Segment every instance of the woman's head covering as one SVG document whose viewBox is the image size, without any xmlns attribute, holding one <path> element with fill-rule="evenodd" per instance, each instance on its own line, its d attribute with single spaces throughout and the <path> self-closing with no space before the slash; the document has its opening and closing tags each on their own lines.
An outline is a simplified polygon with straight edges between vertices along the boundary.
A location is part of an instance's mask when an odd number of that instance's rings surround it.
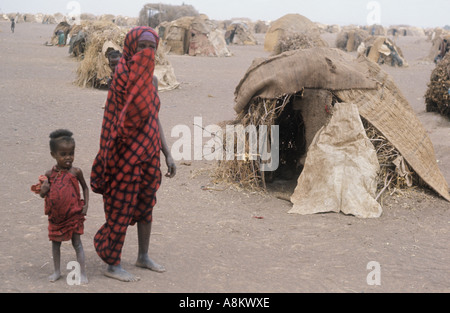
<svg viewBox="0 0 450 313">
<path fill-rule="evenodd" d="M 136 27 L 129 31 L 125 38 L 124 45 L 123 55 L 126 61 L 128 61 L 137 53 L 138 43 L 141 39 L 141 36 L 150 37 L 145 33 L 150 33 L 150 35 L 153 35 L 153 38 L 156 44 L 157 49 L 159 42 L 159 37 L 154 29 L 149 27 L 141 26 L 140 27 Z"/>
<path fill-rule="evenodd" d="M 151 115 L 157 118 L 160 104 L 156 87 L 153 84 L 153 76 L 155 67 L 156 49 L 145 49 L 137 53 L 138 47 L 138 42 L 143 34 L 145 38 L 149 38 L 149 34 L 154 38 L 157 49 L 159 41 L 159 38 L 156 32 L 150 27 L 136 27 L 129 31 L 124 41 L 123 56 L 117 66 L 109 92 L 107 106 L 109 102 L 110 104 L 123 112 L 119 117 L 117 130 L 120 137 L 128 137 L 135 127 L 140 127 L 143 122 Z M 137 111 L 130 114 L 130 110 Z M 135 125 L 132 127 L 128 126 Z"/>
<path fill-rule="evenodd" d="M 152 35 L 154 34 L 148 31 L 146 31 L 140 35 L 139 40 L 140 41 L 147 41 L 154 42 L 156 45 L 156 39 L 154 35 Z"/>
</svg>

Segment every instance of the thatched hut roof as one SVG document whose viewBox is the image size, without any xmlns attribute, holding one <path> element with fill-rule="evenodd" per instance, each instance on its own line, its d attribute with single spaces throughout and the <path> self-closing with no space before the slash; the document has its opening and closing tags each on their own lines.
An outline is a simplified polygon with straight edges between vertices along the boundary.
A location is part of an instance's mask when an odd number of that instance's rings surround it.
<svg viewBox="0 0 450 313">
<path fill-rule="evenodd" d="M 273 22 L 270 27 L 268 31 L 266 32 L 264 50 L 272 52 L 280 39 L 287 36 L 298 33 L 306 34 L 310 37 L 320 37 L 320 30 L 318 26 L 307 18 L 301 15 L 297 14 L 288 14 Z"/>
</svg>

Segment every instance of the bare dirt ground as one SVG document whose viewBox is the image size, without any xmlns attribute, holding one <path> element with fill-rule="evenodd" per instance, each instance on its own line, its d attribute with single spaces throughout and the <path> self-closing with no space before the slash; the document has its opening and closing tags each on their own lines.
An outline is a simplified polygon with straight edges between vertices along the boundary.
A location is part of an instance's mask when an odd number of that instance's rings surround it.
<svg viewBox="0 0 450 313">
<path fill-rule="evenodd" d="M 31 193 L 30 186 L 55 163 L 48 151 L 48 134 L 58 128 L 68 128 L 74 132 L 77 141 L 76 166 L 81 167 L 88 180 L 92 163 L 97 151 L 106 91 L 79 88 L 73 84 L 78 61 L 68 56 L 68 48 L 44 46 L 56 25 L 17 24 L 14 35 L 9 30 L 9 22 L 0 22 L 0 106 L 1 205 L 0 234 L 0 292 L 77 292 L 226 293 L 375 292 L 450 292 L 450 253 L 449 246 L 450 204 L 430 192 L 421 190 L 408 192 L 403 196 L 393 196 L 385 200 L 382 218 L 366 220 L 340 214 L 324 214 L 308 216 L 289 215 L 290 203 L 268 194 L 254 193 L 223 186 L 213 190 L 204 190 L 203 186 L 213 186 L 209 174 L 216 164 L 205 161 L 194 161 L 189 165 L 178 164 L 178 175 L 172 180 L 165 179 L 159 192 L 151 241 L 151 256 L 168 269 L 166 273 L 158 274 L 134 267 L 137 248 L 136 228 L 130 228 L 123 253 L 123 267 L 142 278 L 138 283 L 123 283 L 103 277 L 104 265 L 96 254 L 91 241 L 104 220 L 101 197 L 91 192 L 90 208 L 82 237 L 87 259 L 87 270 L 90 282 L 87 286 L 69 286 L 66 282 L 67 269 L 62 279 L 55 283 L 48 283 L 47 278 L 52 272 L 51 245 L 47 238 L 47 224 L 43 200 Z M 194 117 L 202 117 L 204 126 L 233 118 L 234 89 L 255 57 L 268 56 L 261 45 L 251 47 L 230 47 L 235 56 L 228 58 L 210 58 L 179 56 L 169 56 L 182 88 L 162 94 L 161 118 L 169 144 L 175 142 L 169 133 L 176 124 L 188 125 L 194 132 Z M 431 44 L 423 38 L 405 37 L 397 40 L 410 66 L 406 68 L 382 67 L 391 74 L 423 122 L 434 144 L 439 164 L 446 178 L 450 183 L 450 121 L 440 116 L 425 112 L 424 96 L 434 64 L 421 61 L 428 54 Z M 381 286 L 367 285 L 368 264 L 371 260 L 381 264 Z M 70 243 L 64 243 L 62 250 L 62 268 L 76 258 Z M 333 43 L 332 35 L 327 34 L 327 40 Z"/>
</svg>

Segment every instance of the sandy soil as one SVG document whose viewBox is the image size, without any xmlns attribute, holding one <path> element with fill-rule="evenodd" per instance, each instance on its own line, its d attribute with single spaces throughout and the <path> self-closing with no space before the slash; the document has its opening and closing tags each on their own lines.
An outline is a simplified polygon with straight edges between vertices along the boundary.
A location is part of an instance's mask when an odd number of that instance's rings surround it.
<svg viewBox="0 0 450 313">
<path fill-rule="evenodd" d="M 87 179 L 98 147 L 105 91 L 82 89 L 73 85 L 77 62 L 68 55 L 68 49 L 44 46 L 55 26 L 35 24 L 18 24 L 13 35 L 9 30 L 9 23 L 0 22 L 0 75 L 1 133 L 0 141 L 2 216 L 0 224 L 0 292 L 221 292 L 274 292 L 279 293 L 319 292 L 450 292 L 450 255 L 449 246 L 450 204 L 432 193 L 419 190 L 387 199 L 384 204 L 384 214 L 380 219 L 364 220 L 341 214 L 324 214 L 309 216 L 289 215 L 290 203 L 268 194 L 253 193 L 222 186 L 219 190 L 204 190 L 203 186 L 213 186 L 209 174 L 215 163 L 197 160 L 189 165 L 178 164 L 178 176 L 172 180 L 165 180 L 159 192 L 151 241 L 151 256 L 167 268 L 167 273 L 158 274 L 134 267 L 137 248 L 136 228 L 130 228 L 123 253 L 123 266 L 142 279 L 137 283 L 123 283 L 103 277 L 104 265 L 97 256 L 92 244 L 93 236 L 104 221 L 101 197 L 92 193 L 83 239 L 90 282 L 88 286 L 69 286 L 66 282 L 67 269 L 62 280 L 52 284 L 46 280 L 52 272 L 51 245 L 47 238 L 47 221 L 43 208 L 43 200 L 31 193 L 30 188 L 37 178 L 54 164 L 48 149 L 48 134 L 56 128 L 70 128 L 75 134 L 77 143 L 76 166 L 81 167 Z M 177 124 L 189 125 L 193 133 L 194 117 L 202 117 L 204 126 L 233 118 L 234 89 L 255 57 L 268 56 L 261 45 L 252 47 L 232 47 L 233 57 L 220 59 L 182 56 L 169 56 L 182 88 L 162 94 L 161 119 L 169 142 L 173 143 L 178 138 L 171 138 L 170 131 Z M 450 121 L 438 115 L 426 113 L 423 96 L 434 64 L 420 60 L 428 54 L 431 45 L 423 38 L 398 38 L 398 42 L 410 66 L 406 68 L 384 67 L 394 78 L 430 133 L 443 174 L 450 183 Z M 381 286 L 367 285 L 368 264 L 371 260 L 381 264 Z M 76 256 L 69 242 L 62 247 L 62 268 Z M 333 43 L 333 35 L 326 34 L 326 39 Z"/>
</svg>

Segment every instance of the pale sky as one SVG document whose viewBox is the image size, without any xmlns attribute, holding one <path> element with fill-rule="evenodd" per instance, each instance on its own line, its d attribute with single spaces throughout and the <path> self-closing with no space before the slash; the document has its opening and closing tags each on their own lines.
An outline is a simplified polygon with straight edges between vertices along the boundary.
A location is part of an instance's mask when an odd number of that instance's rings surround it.
<svg viewBox="0 0 450 313">
<path fill-rule="evenodd" d="M 234 17 L 246 17 L 254 20 L 275 20 L 289 13 L 298 13 L 315 22 L 344 25 L 354 24 L 359 25 L 366 25 L 370 22 L 376 21 L 385 26 L 403 24 L 422 27 L 432 27 L 450 25 L 450 0 L 309 0 L 184 0 L 149 1 L 143 0 L 80 0 L 76 1 L 66 0 L 0 0 L 0 13 L 18 12 L 23 13 L 46 13 L 53 14 L 59 12 L 63 14 L 68 14 L 79 9 L 83 13 L 91 13 L 96 15 L 109 14 L 137 17 L 144 4 L 149 3 L 175 4 L 179 5 L 183 3 L 192 5 L 201 13 L 208 15 L 210 19 L 217 20 L 230 19 Z"/>
</svg>

